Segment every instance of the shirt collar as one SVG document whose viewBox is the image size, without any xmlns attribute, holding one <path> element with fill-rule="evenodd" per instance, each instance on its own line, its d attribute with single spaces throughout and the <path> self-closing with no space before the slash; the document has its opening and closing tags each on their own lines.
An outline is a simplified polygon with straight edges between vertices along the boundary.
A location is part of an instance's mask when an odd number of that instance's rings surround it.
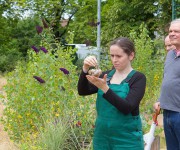
<svg viewBox="0 0 180 150">
<path fill-rule="evenodd" d="M 175 50 L 176 54 L 176 56 L 180 56 L 180 50 Z"/>
<path fill-rule="evenodd" d="M 175 60 L 177 58 L 180 58 L 180 50 L 173 49 L 175 50 L 173 50 L 175 56 Z"/>
</svg>

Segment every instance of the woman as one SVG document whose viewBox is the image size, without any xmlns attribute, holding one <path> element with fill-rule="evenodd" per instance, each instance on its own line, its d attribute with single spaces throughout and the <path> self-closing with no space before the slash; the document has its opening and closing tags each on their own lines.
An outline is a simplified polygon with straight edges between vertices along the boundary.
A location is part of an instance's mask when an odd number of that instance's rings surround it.
<svg viewBox="0 0 180 150">
<path fill-rule="evenodd" d="M 89 56 L 84 59 L 83 69 L 78 82 L 78 89 L 79 95 L 88 95 L 92 94 L 97 93 L 96 107 L 97 111 L 97 115 L 94 134 L 93 142 L 93 146 L 94 150 L 143 150 L 144 146 L 141 121 L 139 114 L 139 104 L 145 93 L 146 79 L 145 75 L 137 71 L 132 68 L 131 63 L 135 55 L 135 51 L 134 44 L 127 38 L 123 37 L 114 40 L 110 46 L 110 54 L 112 63 L 114 67 L 113 69 L 109 71 L 103 72 L 99 78 L 95 76 L 88 75 L 89 68 L 93 66 L 97 66 L 97 59 L 93 56 Z"/>
</svg>

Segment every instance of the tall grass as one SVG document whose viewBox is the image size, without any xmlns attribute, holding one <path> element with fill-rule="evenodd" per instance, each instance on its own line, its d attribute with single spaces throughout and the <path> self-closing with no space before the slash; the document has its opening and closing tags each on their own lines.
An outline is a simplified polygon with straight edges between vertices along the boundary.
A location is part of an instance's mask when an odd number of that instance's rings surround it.
<svg viewBox="0 0 180 150">
<path fill-rule="evenodd" d="M 67 150 L 72 148 L 72 144 L 70 142 L 69 144 L 70 132 L 70 124 L 68 118 L 60 118 L 60 117 L 53 122 L 51 118 L 51 122 L 45 124 L 45 128 L 42 130 L 40 130 L 39 138 L 38 139 L 37 144 L 38 146 L 36 147 L 41 147 L 42 149 L 43 150 Z"/>
<path fill-rule="evenodd" d="M 73 125 L 72 121 L 71 123 L 71 119 L 69 116 L 65 116 L 63 117 L 59 117 L 55 119 L 53 118 L 49 119 L 52 120 L 48 123 L 46 123 L 44 128 L 42 129 L 40 129 L 39 135 L 37 139 L 37 141 L 35 145 L 36 149 L 40 150 L 81 150 L 79 149 L 87 150 L 91 150 L 91 143 L 87 143 L 77 135 L 79 128 Z"/>
</svg>

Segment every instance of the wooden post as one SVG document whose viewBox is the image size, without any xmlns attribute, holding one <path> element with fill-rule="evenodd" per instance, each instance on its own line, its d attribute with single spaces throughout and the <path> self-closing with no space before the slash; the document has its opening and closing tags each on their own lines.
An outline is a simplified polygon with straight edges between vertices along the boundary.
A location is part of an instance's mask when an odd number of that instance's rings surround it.
<svg viewBox="0 0 180 150">
<path fill-rule="evenodd" d="M 160 150 L 160 137 L 158 136 L 156 136 L 152 144 L 151 149 L 152 150 Z"/>
</svg>

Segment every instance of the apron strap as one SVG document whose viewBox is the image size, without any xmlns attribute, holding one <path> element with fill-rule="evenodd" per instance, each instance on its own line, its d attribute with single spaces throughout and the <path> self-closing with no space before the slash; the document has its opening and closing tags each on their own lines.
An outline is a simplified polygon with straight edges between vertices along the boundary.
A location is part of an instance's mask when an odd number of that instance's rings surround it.
<svg viewBox="0 0 180 150">
<path fill-rule="evenodd" d="M 106 81 L 109 86 L 110 82 L 110 81 L 112 77 L 116 70 L 114 69 L 112 70 L 108 73 Z"/>
<path fill-rule="evenodd" d="M 128 75 L 124 81 L 124 82 L 129 83 L 130 80 L 135 73 L 137 71 L 133 70 L 128 74 Z"/>
<path fill-rule="evenodd" d="M 132 77 L 135 73 L 137 71 L 133 70 L 127 75 L 129 76 L 125 77 L 127 78 L 123 80 L 122 83 L 124 82 L 128 83 Z M 106 81 L 109 86 L 110 82 L 110 81 L 112 77 L 115 72 L 115 69 L 114 69 L 110 71 L 107 76 L 107 80 Z"/>
</svg>

